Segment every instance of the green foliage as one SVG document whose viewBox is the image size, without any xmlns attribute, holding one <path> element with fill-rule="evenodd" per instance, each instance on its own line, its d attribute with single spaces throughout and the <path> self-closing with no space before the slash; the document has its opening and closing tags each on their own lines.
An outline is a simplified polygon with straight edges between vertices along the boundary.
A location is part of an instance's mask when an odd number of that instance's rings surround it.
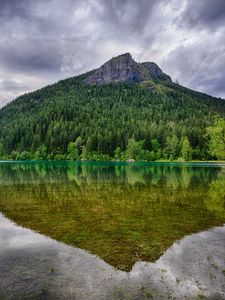
<svg viewBox="0 0 225 300">
<path fill-rule="evenodd" d="M 145 153 L 145 157 L 146 161 L 155 161 L 156 160 L 156 156 L 154 152 L 152 151 L 146 151 Z"/>
<path fill-rule="evenodd" d="M 45 145 L 41 145 L 37 150 L 38 151 L 35 151 L 34 155 L 34 159 L 37 160 L 46 160 L 47 158 L 47 147 Z M 31 155 L 32 157 L 32 154 Z"/>
<path fill-rule="evenodd" d="M 70 142 L 68 146 L 67 151 L 68 155 L 67 156 L 69 160 L 79 160 L 80 157 L 79 156 L 78 148 L 76 146 L 75 142 Z"/>
<path fill-rule="evenodd" d="M 17 155 L 16 159 L 21 160 L 28 160 L 32 159 L 32 154 L 28 151 L 22 151 L 21 153 Z"/>
<path fill-rule="evenodd" d="M 68 144 L 67 151 L 67 158 L 70 160 L 80 160 L 82 151 L 82 141 L 81 137 L 78 137 L 75 142 L 71 142 Z"/>
<path fill-rule="evenodd" d="M 152 150 L 156 153 L 160 150 L 160 145 L 157 139 L 152 139 L 151 142 L 152 146 Z"/>
<path fill-rule="evenodd" d="M 121 160 L 122 156 L 121 148 L 119 147 L 117 147 L 115 151 L 114 158 L 119 161 Z"/>
<path fill-rule="evenodd" d="M 183 146 L 180 142 L 187 136 L 193 149 L 193 159 L 210 159 L 216 155 L 214 149 L 209 155 L 209 148 L 206 136 L 206 128 L 211 126 L 216 115 L 225 118 L 225 101 L 186 89 L 180 86 L 164 81 L 154 81 L 154 89 L 146 88 L 138 84 L 121 83 L 97 86 L 84 84 L 85 75 L 83 75 L 58 82 L 58 83 L 20 97 L 0 110 L 0 142 L 4 151 L 4 157 L 18 159 L 24 151 L 28 151 L 31 158 L 36 159 L 64 159 L 75 160 L 80 159 L 85 160 L 114 159 L 118 160 L 131 159 L 139 160 L 176 159 L 182 155 L 181 150 Z"/>
<path fill-rule="evenodd" d="M 134 140 L 136 139 L 132 138 L 128 140 L 128 143 L 127 148 L 125 153 L 125 157 L 129 160 L 129 159 L 140 160 L 143 158 L 144 154 L 143 148 L 144 142 L 145 141 L 136 141 Z"/>
<path fill-rule="evenodd" d="M 65 160 L 66 158 L 66 156 L 62 154 L 57 154 L 54 156 L 54 160 Z"/>
<path fill-rule="evenodd" d="M 15 160 L 19 159 L 19 157 L 20 153 L 17 151 L 12 151 L 11 156 L 10 154 L 10 159 Z"/>
<path fill-rule="evenodd" d="M 87 150 L 86 146 L 83 146 L 82 150 L 81 159 L 85 161 L 89 159 L 89 157 L 90 159 L 89 154 Z"/>
<path fill-rule="evenodd" d="M 174 160 L 174 156 L 171 154 L 169 158 L 169 161 L 173 161 Z"/>
<path fill-rule="evenodd" d="M 190 161 L 192 159 L 192 155 L 193 151 L 189 141 L 187 137 L 185 137 L 182 144 L 182 148 L 181 152 L 182 154 L 182 158 L 186 161 Z"/>
<path fill-rule="evenodd" d="M 225 159 L 225 120 L 220 118 L 216 119 L 215 118 L 214 124 L 211 126 L 207 128 L 207 133 L 210 138 L 210 148 L 211 154 L 216 156 L 219 159 Z"/>
<path fill-rule="evenodd" d="M 178 157 L 180 153 L 180 145 L 179 140 L 175 134 L 171 137 L 169 137 L 167 138 L 166 149 L 166 154 L 169 155 L 170 159 L 170 160 L 174 160 L 174 158 L 178 158 Z"/>
<path fill-rule="evenodd" d="M 0 159 L 3 159 L 4 153 L 3 145 L 4 144 L 0 143 Z"/>
</svg>

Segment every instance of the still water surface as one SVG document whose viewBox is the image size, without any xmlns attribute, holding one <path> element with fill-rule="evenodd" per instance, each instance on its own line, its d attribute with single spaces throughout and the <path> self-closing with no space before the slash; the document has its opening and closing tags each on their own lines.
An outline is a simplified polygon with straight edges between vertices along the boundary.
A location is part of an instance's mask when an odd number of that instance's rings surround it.
<svg viewBox="0 0 225 300">
<path fill-rule="evenodd" d="M 225 170 L 222 165 L 204 164 L 168 164 L 162 163 L 138 164 L 75 163 L 69 162 L 0 162 L 0 212 L 18 224 L 34 230 L 63 242 L 89 251 L 98 256 L 111 265 L 121 270 L 129 271 L 136 261 L 155 261 L 176 241 L 187 235 L 224 224 L 225 220 Z"/>
</svg>

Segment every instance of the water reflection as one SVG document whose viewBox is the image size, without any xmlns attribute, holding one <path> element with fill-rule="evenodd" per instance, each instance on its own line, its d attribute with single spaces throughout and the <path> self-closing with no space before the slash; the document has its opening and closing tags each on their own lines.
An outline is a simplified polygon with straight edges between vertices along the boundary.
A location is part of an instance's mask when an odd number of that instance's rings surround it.
<svg viewBox="0 0 225 300">
<path fill-rule="evenodd" d="M 218 172 L 221 172 L 222 166 L 216 165 L 201 165 L 163 164 L 156 163 L 152 165 L 147 164 L 143 165 L 134 164 L 134 165 L 87 163 L 57 162 L 28 162 L 24 163 L 20 162 L 15 162 L 11 163 L 5 162 L 6 163 L 0 162 L 0 184 L 23 183 L 35 183 L 41 181 L 43 178 L 54 182 L 64 180 L 76 181 L 78 184 L 81 183 L 81 179 L 85 179 L 86 183 L 90 183 L 98 181 L 104 181 L 111 180 L 119 182 L 124 181 L 132 185 L 139 183 L 147 184 L 150 182 L 156 185 L 164 182 L 177 188 L 179 185 L 188 187 L 192 183 L 197 180 L 199 182 L 208 182 L 217 177 Z"/>
<path fill-rule="evenodd" d="M 139 166 L 135 165 L 80 164 L 64 162 L 55 163 L 0 163 L 0 210 L 17 223 L 26 227 L 31 228 L 59 240 L 90 251 L 99 256 L 112 265 L 123 270 L 129 270 L 137 260 L 155 260 L 176 240 L 188 234 L 209 228 L 223 223 L 225 219 L 225 174 L 219 166 L 211 167 L 207 166 L 165 165 L 156 164 Z"/>
<path fill-rule="evenodd" d="M 206 208 L 210 211 L 214 213 L 218 218 L 224 218 L 225 214 L 225 169 L 223 169 L 223 171 L 219 174 L 218 178 L 210 183 L 209 192 L 209 194 L 205 201 Z"/>
</svg>

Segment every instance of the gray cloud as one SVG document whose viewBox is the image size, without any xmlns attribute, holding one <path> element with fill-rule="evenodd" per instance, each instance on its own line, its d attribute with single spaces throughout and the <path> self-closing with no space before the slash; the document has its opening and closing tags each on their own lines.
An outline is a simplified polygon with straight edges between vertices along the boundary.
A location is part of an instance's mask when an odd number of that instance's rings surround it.
<svg viewBox="0 0 225 300">
<path fill-rule="evenodd" d="M 113 56 L 126 52 L 131 52 L 135 59 L 139 61 L 149 60 L 158 63 L 168 73 L 179 80 L 181 84 L 209 93 L 225 97 L 225 89 L 223 85 L 225 78 L 224 50 L 225 46 L 224 23 L 225 4 L 224 0 L 205 0 L 156 0 L 68 0 L 64 1 L 58 0 L 14 0 L 6 1 L 0 0 L 0 106 L 19 95 L 25 92 L 33 90 L 60 79 L 76 75 L 97 67 Z"/>
<path fill-rule="evenodd" d="M 217 28 L 221 26 L 225 26 L 225 1 L 223 0 L 198 0 L 200 1 L 192 0 L 188 0 L 184 12 L 181 17 L 179 23 L 182 24 L 187 25 L 191 28 L 196 27 L 201 27 L 204 31 L 204 29 L 208 29 L 215 30 L 215 28 Z"/>
<path fill-rule="evenodd" d="M 166 70 L 170 70 L 174 78 L 178 79 L 180 83 L 184 83 L 185 86 L 220 97 L 224 97 L 225 93 L 225 87 L 224 83 L 225 77 L 225 46 L 220 44 L 220 40 L 221 39 L 217 40 L 214 37 L 202 40 L 201 40 L 193 44 L 182 45 L 178 47 L 170 53 L 169 53 L 164 62 Z M 224 36 L 225 39 L 225 34 L 221 34 L 220 37 Z"/>
<path fill-rule="evenodd" d="M 12 41 L 7 41 L 0 49 L 0 66 L 13 72 L 22 72 L 27 73 L 43 72 L 59 72 L 61 63 L 61 55 L 58 50 L 56 46 L 49 41 L 46 45 L 44 41 L 39 41 L 35 39 L 15 39 Z"/>
<path fill-rule="evenodd" d="M 21 18 L 26 17 L 30 17 L 29 10 L 28 6 L 30 5 L 31 1 L 27 0 L 23 1 L 10 0 L 10 1 L 5 0 L 1 0 L 0 3 L 0 16 L 4 18 L 14 17 L 18 16 Z"/>
<path fill-rule="evenodd" d="M 4 80 L 6 81 L 2 81 L 0 85 L 0 88 L 6 90 L 4 91 L 15 92 L 17 93 L 18 91 L 20 92 L 24 90 L 25 89 L 29 90 L 29 86 L 28 86 L 25 84 L 23 85 L 11 80 Z"/>
<path fill-rule="evenodd" d="M 160 2 L 164 2 L 161 0 L 157 1 L 151 0 L 141 0 L 143 1 L 135 0 L 123 0 L 125 1 L 117 0 L 110 1 L 102 1 L 102 9 L 99 15 L 103 19 L 106 24 L 111 24 L 111 28 L 114 28 L 118 34 L 118 28 L 124 32 L 141 33 L 148 22 L 149 19 L 153 13 L 156 7 L 158 7 Z"/>
</svg>

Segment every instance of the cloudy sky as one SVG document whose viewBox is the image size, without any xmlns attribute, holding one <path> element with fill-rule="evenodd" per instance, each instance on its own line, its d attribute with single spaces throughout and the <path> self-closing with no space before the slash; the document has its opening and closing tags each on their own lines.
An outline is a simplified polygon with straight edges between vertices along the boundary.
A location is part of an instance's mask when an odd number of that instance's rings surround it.
<svg viewBox="0 0 225 300">
<path fill-rule="evenodd" d="M 200 91 L 225 98 L 225 0 L 63 0 L 0 0 L 0 106 L 20 95 L 61 79 L 79 74 L 99 66 L 111 57 L 126 52 L 130 52 L 136 61 L 154 61 L 168 74 L 181 84 Z"/>
</svg>

